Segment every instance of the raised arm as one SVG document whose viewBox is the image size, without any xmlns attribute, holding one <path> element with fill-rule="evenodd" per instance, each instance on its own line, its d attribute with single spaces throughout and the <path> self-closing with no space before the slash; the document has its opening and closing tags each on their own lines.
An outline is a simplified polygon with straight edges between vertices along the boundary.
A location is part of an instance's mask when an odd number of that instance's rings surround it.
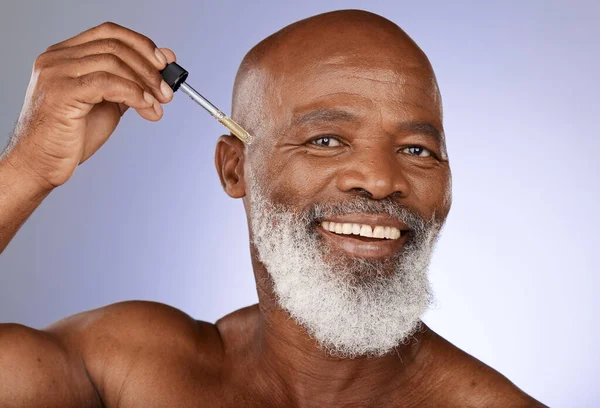
<svg viewBox="0 0 600 408">
<path fill-rule="evenodd" d="M 9 145 L 0 157 L 0 253 L 4 250 L 16 232 L 46 196 L 55 188 L 65 183 L 72 175 L 77 167 L 97 151 L 109 139 L 127 108 L 132 107 L 145 119 L 155 121 L 160 119 L 163 111 L 161 104 L 171 101 L 173 92 L 163 80 L 159 71 L 176 58 L 169 49 L 158 49 L 150 39 L 136 32 L 112 23 L 106 23 L 50 47 L 36 59 L 22 110 Z"/>
<path fill-rule="evenodd" d="M 96 152 L 108 139 L 129 107 L 133 108 L 145 119 L 155 121 L 160 119 L 163 113 L 161 104 L 171 101 L 173 92 L 163 80 L 159 71 L 176 58 L 169 49 L 158 49 L 150 39 L 136 32 L 112 23 L 106 23 L 50 47 L 36 59 L 22 110 L 9 145 L 0 156 L 0 253 L 6 248 L 19 229 L 50 192 L 67 181 L 78 166 Z M 44 331 L 40 331 L 14 324 L 0 324 L 0 407 L 97 407 L 102 405 L 85 364 L 78 338 L 73 332 L 86 323 L 73 323 L 69 322 Z M 12 271 L 2 270 L 3 275 Z"/>
<path fill-rule="evenodd" d="M 28 176 L 26 172 L 19 168 L 18 164 L 11 160 L 9 155 L 0 160 L 0 255 L 23 224 L 40 204 L 47 196 L 51 190 L 42 188 L 35 180 Z"/>
</svg>

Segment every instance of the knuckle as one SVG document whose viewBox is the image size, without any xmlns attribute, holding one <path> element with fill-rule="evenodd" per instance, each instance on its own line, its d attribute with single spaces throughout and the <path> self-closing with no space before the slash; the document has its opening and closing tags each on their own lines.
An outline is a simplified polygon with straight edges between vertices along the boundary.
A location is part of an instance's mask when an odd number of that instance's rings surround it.
<svg viewBox="0 0 600 408">
<path fill-rule="evenodd" d="M 49 57 L 47 52 L 40 54 L 35 60 L 33 66 L 34 72 L 38 72 L 42 70 L 48 66 L 49 62 Z"/>
<path fill-rule="evenodd" d="M 150 51 L 154 52 L 154 49 L 157 48 L 156 44 L 149 38 L 145 36 L 141 35 L 140 34 L 143 46 L 147 48 Z"/>
<path fill-rule="evenodd" d="M 50 52 L 58 48 L 59 46 L 59 44 L 54 44 L 50 46 L 45 49 L 45 53 Z"/>
<path fill-rule="evenodd" d="M 44 78 L 48 76 L 53 75 L 53 73 L 60 62 L 53 56 L 51 52 L 46 52 L 41 54 L 34 60 L 33 67 L 33 73 L 40 78 Z"/>
<path fill-rule="evenodd" d="M 92 81 L 92 73 L 88 75 L 80 76 L 75 79 L 76 86 L 81 88 L 85 88 L 91 85 Z"/>
<path fill-rule="evenodd" d="M 120 26 L 114 22 L 106 21 L 98 26 L 98 29 L 105 32 L 113 32 L 119 28 Z"/>
<path fill-rule="evenodd" d="M 108 53 L 106 54 L 101 54 L 97 56 L 98 60 L 102 61 L 105 65 L 116 67 L 120 67 L 122 64 L 122 60 L 117 56 L 113 54 Z"/>
<path fill-rule="evenodd" d="M 92 77 L 94 83 L 99 85 L 103 85 L 108 83 L 109 81 L 110 83 L 110 74 L 106 72 L 102 71 L 100 72 L 96 72 Z"/>
<path fill-rule="evenodd" d="M 124 48 L 125 46 L 121 41 L 115 38 L 108 38 L 101 41 L 104 49 L 110 52 L 118 52 Z"/>
<path fill-rule="evenodd" d="M 150 64 L 144 64 L 144 70 L 143 74 L 147 79 L 150 85 L 159 86 L 162 80 L 162 77 L 159 72 L 156 68 Z"/>
<path fill-rule="evenodd" d="M 99 72 L 95 72 L 88 75 L 80 76 L 82 77 L 77 78 L 78 85 L 84 87 L 101 87 L 106 85 L 109 80 L 109 75 L 105 72 L 101 71 Z"/>
</svg>

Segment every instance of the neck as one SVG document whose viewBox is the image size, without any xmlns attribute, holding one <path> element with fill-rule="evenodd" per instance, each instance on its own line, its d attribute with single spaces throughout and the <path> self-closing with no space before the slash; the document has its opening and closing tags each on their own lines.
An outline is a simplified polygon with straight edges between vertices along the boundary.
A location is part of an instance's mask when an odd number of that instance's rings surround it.
<svg viewBox="0 0 600 408">
<path fill-rule="evenodd" d="M 425 383 L 423 374 L 428 371 L 424 369 L 429 361 L 430 330 L 424 325 L 406 344 L 401 344 L 388 354 L 378 357 L 360 357 L 349 359 L 330 356 L 315 340 L 310 338 L 305 329 L 280 308 L 274 297 L 271 280 L 264 266 L 253 257 L 253 261 L 259 299 L 259 318 L 255 341 L 258 360 L 264 369 L 269 393 L 279 400 L 279 406 L 339 406 L 343 404 L 366 406 L 378 406 L 393 394 L 395 405 L 401 400 L 402 389 L 408 398 Z M 280 390 L 275 397 L 273 390 Z"/>
</svg>

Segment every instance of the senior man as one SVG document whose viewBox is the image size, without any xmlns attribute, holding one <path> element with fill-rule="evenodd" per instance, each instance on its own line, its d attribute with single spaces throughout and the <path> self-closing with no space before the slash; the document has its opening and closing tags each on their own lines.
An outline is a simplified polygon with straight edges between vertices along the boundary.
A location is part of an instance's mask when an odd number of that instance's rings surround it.
<svg viewBox="0 0 600 408">
<path fill-rule="evenodd" d="M 520 407 L 544 406 L 515 387 L 508 379 L 437 335 L 419 319 L 433 299 L 426 274 L 433 248 L 451 205 L 451 177 L 442 123 L 442 105 L 437 83 L 427 57 L 398 26 L 379 16 L 362 11 L 350 10 L 322 14 L 288 26 L 259 43 L 245 56 L 235 80 L 232 116 L 256 138 L 249 147 L 232 136 L 222 136 L 216 146 L 215 164 L 226 194 L 244 201 L 250 232 L 250 249 L 260 303 L 231 313 L 213 324 L 193 319 L 177 309 L 153 302 L 125 302 L 69 317 L 40 331 L 18 325 L 0 325 L 0 406 L 7 407 Z M 158 72 L 176 57 L 170 49 L 157 49 L 151 39 L 109 22 L 53 46 L 37 58 L 21 116 L 0 164 L 0 249 L 4 249 L 24 221 L 51 191 L 67 181 L 78 165 L 94 154 L 113 132 L 122 114 L 130 107 L 149 120 L 158 120 L 173 94 Z"/>
</svg>

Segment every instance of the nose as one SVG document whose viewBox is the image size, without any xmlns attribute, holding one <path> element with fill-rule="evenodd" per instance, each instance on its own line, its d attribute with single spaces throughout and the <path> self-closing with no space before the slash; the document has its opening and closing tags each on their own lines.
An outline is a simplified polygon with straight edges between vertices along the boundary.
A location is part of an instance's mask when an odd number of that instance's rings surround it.
<svg viewBox="0 0 600 408">
<path fill-rule="evenodd" d="M 410 185 L 402 169 L 396 152 L 392 149 L 370 147 L 363 147 L 362 151 L 356 150 L 352 153 L 352 157 L 346 164 L 336 179 L 336 183 L 339 190 L 345 192 L 356 192 L 368 195 L 371 199 L 381 199 L 392 196 L 405 197 L 409 195 L 410 191 Z"/>
</svg>

